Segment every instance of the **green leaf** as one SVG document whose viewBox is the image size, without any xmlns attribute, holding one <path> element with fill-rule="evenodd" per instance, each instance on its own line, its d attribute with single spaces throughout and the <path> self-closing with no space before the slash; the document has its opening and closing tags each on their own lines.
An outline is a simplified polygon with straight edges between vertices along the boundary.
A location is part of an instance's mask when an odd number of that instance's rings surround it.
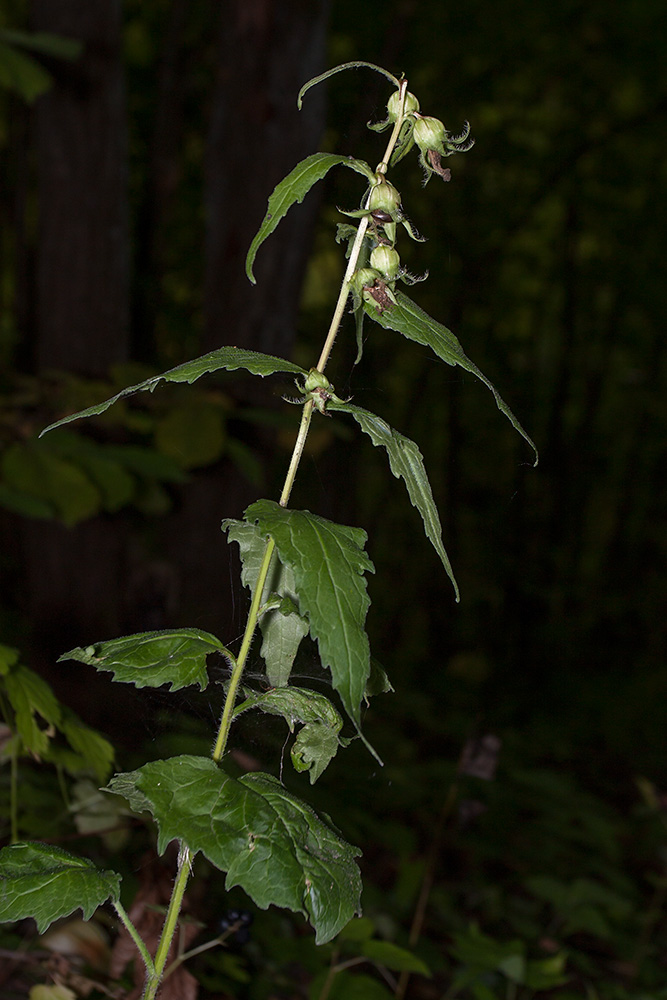
<svg viewBox="0 0 667 1000">
<path fill-rule="evenodd" d="M 0 482 L 0 506 L 12 512 L 28 518 L 39 519 L 52 519 L 57 515 L 53 505 Z"/>
<path fill-rule="evenodd" d="M 288 686 L 269 689 L 264 692 L 250 693 L 249 697 L 235 709 L 235 716 L 252 708 L 283 717 L 292 733 L 296 723 L 320 723 L 337 733 L 341 730 L 343 722 L 339 712 L 325 695 L 310 689 Z"/>
<path fill-rule="evenodd" d="M 80 758 L 82 764 L 77 770 L 87 769 L 93 771 L 99 782 L 104 782 L 108 779 L 114 759 L 114 747 L 101 734 L 87 726 L 71 711 L 66 706 L 61 706 L 61 721 L 60 728 L 70 746 Z"/>
<path fill-rule="evenodd" d="M 297 103 L 298 109 L 301 110 L 303 97 L 310 88 L 338 73 L 348 69 L 363 68 L 369 68 L 374 70 L 388 78 L 397 88 L 400 86 L 400 81 L 392 74 L 376 64 L 365 61 L 357 60 L 340 64 L 313 78 L 303 85 L 298 94 Z"/>
<path fill-rule="evenodd" d="M 288 510 L 270 500 L 259 500 L 245 511 L 245 520 L 257 523 L 262 534 L 273 537 L 281 560 L 293 568 L 301 614 L 309 618 L 311 635 L 317 640 L 323 666 L 331 670 L 333 685 L 340 695 L 347 713 L 360 731 L 360 705 L 370 672 L 370 648 L 364 625 L 370 601 L 367 594 L 364 572 L 374 572 L 374 567 L 364 550 L 367 534 L 362 529 L 339 525 L 306 511 Z"/>
<path fill-rule="evenodd" d="M 369 165 L 363 161 L 341 155 L 325 153 L 315 153 L 303 160 L 278 184 L 269 198 L 267 212 L 258 232 L 252 242 L 246 258 L 246 273 L 249 280 L 255 285 L 256 280 L 252 271 L 257 252 L 262 243 L 272 234 L 294 203 L 301 203 L 314 184 L 325 176 L 332 167 L 339 165 L 345 166 L 361 174 L 372 182 L 376 176 Z"/>
<path fill-rule="evenodd" d="M 90 919 L 96 908 L 110 898 L 115 901 L 119 898 L 120 876 L 114 872 L 98 870 L 88 859 L 78 858 L 55 846 L 30 842 L 8 846 L 0 850 L 0 921 L 7 922 L 31 917 L 35 919 L 39 932 L 43 933 L 54 921 L 81 907 L 85 919 Z"/>
<path fill-rule="evenodd" d="M 297 772 L 309 771 L 310 781 L 312 785 L 323 772 L 336 754 L 339 746 L 339 741 L 337 732 L 321 722 L 316 721 L 307 724 L 300 730 L 291 749 L 291 757 L 294 768 Z"/>
<path fill-rule="evenodd" d="M 252 374 L 264 377 L 276 373 L 288 373 L 308 376 L 306 371 L 289 361 L 271 356 L 235 347 L 223 347 L 205 355 L 182 364 L 161 374 L 153 376 L 140 383 L 127 387 L 105 401 L 69 415 L 49 425 L 41 432 L 40 437 L 57 427 L 64 425 L 77 419 L 99 415 L 122 398 L 140 391 L 153 391 L 162 380 L 179 383 L 192 383 L 204 375 L 221 369 L 230 370 L 244 369 Z"/>
<path fill-rule="evenodd" d="M 48 441 L 41 442 L 39 447 L 45 449 L 77 466 L 97 488 L 101 494 L 103 509 L 114 513 L 130 502 L 135 492 L 135 479 L 122 467 L 121 463 L 110 457 L 106 447 L 83 435 L 69 431 L 60 430 L 52 435 Z"/>
<path fill-rule="evenodd" d="M 207 686 L 206 657 L 213 652 L 218 652 L 228 659 L 233 659 L 232 655 L 214 635 L 194 628 L 181 629 L 140 633 L 73 649 L 59 657 L 58 661 L 73 660 L 93 666 L 99 670 L 112 672 L 116 681 L 132 683 L 137 687 L 157 687 L 170 683 L 172 692 L 196 683 L 203 691 Z"/>
<path fill-rule="evenodd" d="M 270 569 L 262 599 L 265 604 L 271 594 L 277 594 L 281 598 L 290 600 L 294 610 L 286 613 L 286 605 L 265 611 L 260 620 L 263 642 L 260 652 L 265 661 L 268 681 L 274 688 L 287 685 L 297 651 L 302 640 L 309 630 L 309 624 L 298 612 L 295 580 L 293 570 L 276 556 Z M 266 547 L 266 541 L 256 526 L 245 522 L 229 519 L 222 522 L 222 530 L 227 531 L 229 541 L 236 542 L 239 546 L 242 563 L 242 582 L 253 594 Z"/>
<path fill-rule="evenodd" d="M 160 420 L 155 429 L 155 443 L 160 452 L 172 458 L 185 468 L 190 469 L 210 464 L 219 458 L 225 447 L 225 422 L 220 407 L 203 402 L 185 401 L 182 405 L 173 409 Z"/>
<path fill-rule="evenodd" d="M 212 864 L 227 873 L 226 887 L 241 886 L 261 909 L 273 904 L 304 914 L 315 928 L 317 944 L 329 942 L 359 910 L 361 885 L 355 858 L 360 852 L 346 842 L 308 806 L 289 793 L 274 777 L 256 772 L 235 780 L 210 758 L 185 756 L 145 764 L 140 770 L 114 776 L 107 790 L 125 797 L 136 811 L 150 810 L 158 826 L 158 849 L 161 854 L 174 837 L 184 841 L 193 852 L 202 852 Z"/>
<path fill-rule="evenodd" d="M 364 432 L 368 434 L 375 446 L 381 446 L 386 449 L 393 476 L 404 479 L 412 505 L 417 508 L 422 518 L 426 535 L 431 542 L 441 560 L 454 588 L 457 602 L 459 598 L 459 591 L 450 562 L 442 542 L 442 528 L 438 512 L 424 465 L 422 454 L 414 441 L 402 435 L 373 413 L 347 403 L 330 401 L 326 410 L 346 412 L 351 414 Z"/>
<path fill-rule="evenodd" d="M 393 1000 L 395 993 L 389 991 L 382 983 L 368 975 L 356 973 L 352 974 L 345 969 L 337 973 L 330 981 L 330 971 L 326 970 L 317 975 L 312 981 L 309 987 L 309 1000 L 319 1000 L 326 988 L 327 1000 Z"/>
<path fill-rule="evenodd" d="M 15 715 L 15 727 L 25 749 L 38 757 L 46 753 L 53 733 L 53 727 L 59 727 L 61 716 L 61 706 L 48 684 L 34 672 L 25 666 L 19 665 L 11 669 L 4 681 L 6 693 Z"/>
<path fill-rule="evenodd" d="M 344 943 L 349 942 L 357 944 L 366 941 L 372 937 L 375 930 L 373 922 L 369 917 L 357 917 L 352 920 L 343 928 L 338 936 L 338 942 Z"/>
<path fill-rule="evenodd" d="M 52 84 L 52 76 L 33 58 L 15 50 L 12 46 L 0 40 L 0 85 L 19 93 L 24 100 L 31 103 L 42 94 L 49 90 Z"/>
<path fill-rule="evenodd" d="M 394 971 L 415 973 L 426 976 L 431 976 L 430 968 L 417 956 L 410 951 L 391 942 L 372 939 L 363 944 L 361 951 L 365 956 L 376 963 Z"/>
<path fill-rule="evenodd" d="M 8 448 L 2 457 L 2 471 L 6 485 L 53 505 L 64 524 L 71 527 L 96 514 L 101 506 L 101 495 L 85 473 L 69 460 L 61 458 L 46 445 L 36 441 L 16 443 Z"/>
<path fill-rule="evenodd" d="M 6 676 L 18 662 L 19 658 L 19 651 L 16 649 L 0 643 L 0 676 Z"/>
<path fill-rule="evenodd" d="M 66 60 L 74 60 L 81 54 L 83 46 L 80 41 L 51 33 L 41 32 L 30 33 L 18 30 L 0 29 L 0 41 L 15 45 L 47 55 Z"/>
<path fill-rule="evenodd" d="M 383 328 L 393 330 L 402 334 L 408 339 L 429 347 L 446 363 L 453 366 L 457 365 L 474 375 L 483 382 L 492 393 L 499 409 L 510 421 L 514 427 L 532 448 L 535 454 L 535 467 L 538 462 L 538 454 L 536 446 L 492 384 L 465 354 L 458 340 L 452 332 L 432 318 L 401 292 L 395 292 L 396 304 L 390 304 L 380 313 L 373 303 L 364 302 L 364 308 L 368 315 Z"/>
</svg>

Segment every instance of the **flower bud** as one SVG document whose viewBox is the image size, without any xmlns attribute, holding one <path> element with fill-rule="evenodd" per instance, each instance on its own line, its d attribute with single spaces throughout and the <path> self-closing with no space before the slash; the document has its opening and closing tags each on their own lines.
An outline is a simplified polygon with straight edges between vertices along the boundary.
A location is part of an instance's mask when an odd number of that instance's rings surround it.
<svg viewBox="0 0 667 1000">
<path fill-rule="evenodd" d="M 311 392 L 316 389 L 324 389 L 333 393 L 333 387 L 324 374 L 320 372 L 315 368 L 311 368 L 308 375 L 305 380 L 304 389 L 306 393 Z"/>
<path fill-rule="evenodd" d="M 392 281 L 397 277 L 400 266 L 400 258 L 398 252 L 391 247 L 383 245 L 379 245 L 371 252 L 370 259 L 371 266 L 380 272 L 386 281 Z"/>
<path fill-rule="evenodd" d="M 443 144 L 447 134 L 444 124 L 436 118 L 426 116 L 416 119 L 413 130 L 413 137 L 415 142 L 423 153 L 431 149 L 435 149 L 442 153 L 443 149 Z"/>
<path fill-rule="evenodd" d="M 389 98 L 387 105 L 388 120 L 394 123 L 397 119 L 400 111 L 401 103 L 401 90 L 395 90 Z M 404 116 L 419 111 L 419 102 L 415 95 L 408 91 L 405 96 L 404 111 Z"/>
<path fill-rule="evenodd" d="M 389 182 L 383 179 L 371 189 L 368 207 L 371 212 L 378 209 L 387 213 L 394 218 L 395 214 L 400 207 L 401 201 L 401 196 L 397 189 Z"/>
<path fill-rule="evenodd" d="M 361 294 L 365 287 L 373 286 L 376 280 L 381 276 L 378 271 L 372 268 L 361 268 L 356 271 L 352 277 L 351 282 L 356 291 Z"/>
</svg>

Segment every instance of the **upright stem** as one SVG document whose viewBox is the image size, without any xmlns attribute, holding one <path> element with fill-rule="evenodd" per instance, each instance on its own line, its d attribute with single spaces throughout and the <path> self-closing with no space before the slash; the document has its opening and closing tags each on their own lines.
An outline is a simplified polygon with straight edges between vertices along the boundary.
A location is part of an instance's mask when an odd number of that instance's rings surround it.
<svg viewBox="0 0 667 1000">
<path fill-rule="evenodd" d="M 158 947 L 152 969 L 148 969 L 146 985 L 142 1000 L 154 1000 L 161 982 L 169 952 L 176 928 L 185 890 L 189 877 L 192 858 L 190 850 L 184 843 L 180 842 L 178 861 L 178 870 Z"/>
<path fill-rule="evenodd" d="M 268 538 L 252 599 L 240 651 L 233 668 L 212 756 L 215 762 L 222 760 L 227 744 L 238 690 L 259 618 L 262 598 L 275 548 L 274 539 Z M 146 986 L 142 1000 L 154 1000 L 162 978 L 171 944 L 175 932 L 185 890 L 189 876 L 192 857 L 189 848 L 181 841 L 177 874 L 154 964 L 141 948 L 147 970 Z M 327 363 L 339 329 L 350 292 L 350 283 L 357 266 L 368 224 L 369 216 L 365 215 L 360 221 L 327 335 L 316 368 L 322 373 Z M 314 404 L 312 399 L 308 399 L 303 406 L 301 422 L 279 503 L 286 508 L 290 496 L 309 430 Z M 401 99 L 400 110 L 382 161 L 377 168 L 377 173 L 386 174 L 390 157 L 402 127 L 407 81 L 400 82 Z"/>
</svg>

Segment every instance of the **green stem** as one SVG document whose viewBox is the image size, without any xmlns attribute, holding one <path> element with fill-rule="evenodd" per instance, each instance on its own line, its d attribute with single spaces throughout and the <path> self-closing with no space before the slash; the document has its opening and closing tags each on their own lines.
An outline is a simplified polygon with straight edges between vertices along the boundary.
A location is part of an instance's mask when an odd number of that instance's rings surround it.
<svg viewBox="0 0 667 1000">
<path fill-rule="evenodd" d="M 142 1000 L 154 1000 L 163 977 L 164 970 L 169 952 L 176 929 L 185 890 L 189 878 L 192 857 L 189 848 L 181 841 L 178 860 L 178 869 L 170 901 L 152 969 L 147 965 L 147 980 Z"/>
<path fill-rule="evenodd" d="M 115 901 L 113 905 L 122 923 L 138 949 L 144 962 L 147 972 L 147 976 L 152 975 L 155 970 L 153 961 L 143 941 L 139 935 L 135 927 L 120 901 Z"/>
<path fill-rule="evenodd" d="M 252 600 L 241 648 L 232 672 L 230 683 L 227 693 L 220 725 L 212 755 L 213 760 L 217 762 L 221 759 L 224 753 L 231 725 L 236 696 L 258 620 L 262 596 L 275 546 L 273 539 L 268 539 Z"/>
<path fill-rule="evenodd" d="M 238 690 L 259 618 L 262 597 L 275 547 L 274 539 L 268 538 L 252 600 L 240 651 L 233 668 L 212 756 L 213 761 L 219 762 L 224 755 L 232 722 Z M 140 948 L 147 968 L 147 983 L 142 1000 L 154 1000 L 164 973 L 166 961 L 176 928 L 183 897 L 189 876 L 191 856 L 187 846 L 181 842 L 178 871 L 154 964 L 149 965 L 150 957 L 144 948 Z M 357 266 L 368 224 L 368 216 L 364 216 L 360 221 L 325 342 L 316 369 L 323 373 L 334 344 L 350 292 L 350 283 Z M 314 401 L 310 399 L 304 404 L 300 426 L 280 499 L 280 505 L 286 507 L 290 496 L 309 430 Z M 402 98 L 400 111 L 383 158 L 377 169 L 377 173 L 386 174 L 390 157 L 403 123 L 403 113 L 407 84 L 405 80 L 400 83 Z"/>
</svg>

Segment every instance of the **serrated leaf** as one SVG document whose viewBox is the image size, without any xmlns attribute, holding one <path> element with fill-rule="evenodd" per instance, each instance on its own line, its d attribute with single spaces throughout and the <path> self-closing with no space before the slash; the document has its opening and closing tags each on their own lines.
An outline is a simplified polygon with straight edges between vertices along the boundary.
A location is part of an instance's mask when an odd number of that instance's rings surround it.
<svg viewBox="0 0 667 1000">
<path fill-rule="evenodd" d="M 366 588 L 365 572 L 374 572 L 374 567 L 364 550 L 367 534 L 362 529 L 340 525 L 306 511 L 288 510 L 270 500 L 259 500 L 245 511 L 246 520 L 257 523 L 262 533 L 274 539 L 281 561 L 293 568 L 300 611 L 309 620 L 311 634 L 317 641 L 323 667 L 331 669 L 333 685 L 340 695 L 347 713 L 360 731 L 360 706 L 370 672 L 370 648 L 364 625 L 370 601 Z"/>
<path fill-rule="evenodd" d="M 230 370 L 244 369 L 252 374 L 264 377 L 275 373 L 289 373 L 307 376 L 307 372 L 291 362 L 268 355 L 230 346 L 220 348 L 203 356 L 184 363 L 161 374 L 153 376 L 137 384 L 127 387 L 105 401 L 64 417 L 47 426 L 41 433 L 40 437 L 52 430 L 75 420 L 101 414 L 120 399 L 140 391 L 154 391 L 161 381 L 181 383 L 192 383 L 204 375 L 223 369 Z"/>
<path fill-rule="evenodd" d="M 458 340 L 452 332 L 431 317 L 404 294 L 398 291 L 394 293 L 397 302 L 390 304 L 380 313 L 373 303 L 364 302 L 364 308 L 367 314 L 382 327 L 401 333 L 408 339 L 429 347 L 446 363 L 453 366 L 457 365 L 476 376 L 492 393 L 498 407 L 533 450 L 535 454 L 535 467 L 538 462 L 538 452 L 536 446 L 492 384 L 475 364 L 467 357 Z"/>
<path fill-rule="evenodd" d="M 338 751 L 339 743 L 337 732 L 321 722 L 315 721 L 302 726 L 290 751 L 293 765 L 297 772 L 309 771 L 310 783 L 314 784 L 317 779 L 324 771 Z"/>
<path fill-rule="evenodd" d="M 150 810 L 158 826 L 158 849 L 161 854 L 174 837 L 184 841 L 192 852 L 202 852 L 214 866 L 227 873 L 226 888 L 238 885 L 263 909 L 272 904 L 305 914 L 315 928 L 317 944 L 331 940 L 359 910 L 361 883 L 355 858 L 360 852 L 346 842 L 308 806 L 289 793 L 274 777 L 256 772 L 235 780 L 208 757 L 183 756 L 147 764 L 135 772 L 116 775 L 107 789 L 126 798 L 134 810 Z"/>
<path fill-rule="evenodd" d="M 263 642 L 260 652 L 265 661 L 268 681 L 273 688 L 287 685 L 297 651 L 302 640 L 309 632 L 309 624 L 298 612 L 295 578 L 291 567 L 282 563 L 275 555 L 264 590 L 262 603 L 267 604 L 270 594 L 276 594 L 290 601 L 296 613 L 284 613 L 284 607 L 279 606 L 265 612 L 260 619 Z M 229 519 L 222 522 L 223 531 L 227 531 L 229 541 L 238 543 L 242 562 L 242 582 L 253 594 L 266 546 L 266 541 L 256 526 L 245 522 Z"/>
<path fill-rule="evenodd" d="M 320 722 L 337 733 L 342 729 L 343 721 L 337 709 L 325 695 L 310 689 L 291 686 L 285 686 L 262 692 L 251 692 L 244 702 L 238 705 L 235 711 L 235 715 L 249 710 L 256 709 L 284 718 L 292 733 L 297 722 L 303 723 Z"/>
<path fill-rule="evenodd" d="M 54 921 L 81 907 L 85 919 L 89 919 L 97 908 L 108 899 L 117 900 L 119 895 L 120 876 L 114 872 L 98 870 L 88 859 L 78 858 L 55 846 L 31 842 L 8 846 L 0 850 L 0 921 L 7 922 L 31 917 L 35 919 L 39 932 L 43 933 Z"/>
<path fill-rule="evenodd" d="M 300 90 L 297 99 L 297 107 L 301 110 L 303 97 L 308 90 L 319 83 L 341 72 L 349 69 L 364 68 L 369 68 L 385 76 L 398 88 L 401 82 L 392 74 L 378 65 L 366 61 L 356 60 L 340 64 L 311 79 L 304 84 Z"/>
<path fill-rule="evenodd" d="M 218 652 L 228 659 L 233 659 L 232 655 L 214 635 L 194 628 L 176 630 L 166 630 L 140 633 L 73 649 L 59 657 L 58 662 L 70 659 L 93 666 L 99 670 L 112 672 L 116 681 L 134 684 L 137 688 L 148 687 L 157 687 L 170 683 L 172 692 L 193 684 L 198 684 L 201 691 L 205 689 L 209 681 L 206 669 L 206 658 L 210 653 Z"/>
<path fill-rule="evenodd" d="M 410 951 L 391 942 L 374 939 L 363 942 L 361 953 L 371 960 L 393 971 L 404 971 L 427 976 L 431 975 L 430 969 L 423 960 Z"/>
<path fill-rule="evenodd" d="M 378 416 L 359 407 L 347 403 L 331 401 L 326 410 L 345 412 L 353 416 L 361 428 L 371 439 L 374 445 L 384 447 L 387 452 L 392 473 L 397 478 L 402 478 L 405 482 L 412 505 L 417 508 L 422 518 L 425 532 L 441 560 L 454 588 L 457 602 L 459 598 L 459 591 L 450 562 L 442 541 L 442 528 L 438 512 L 424 465 L 423 457 L 416 443 L 398 432 Z"/>
<path fill-rule="evenodd" d="M 274 231 L 289 209 L 296 203 L 301 203 L 314 184 L 325 176 L 333 166 L 343 165 L 363 175 L 370 181 L 374 180 L 375 174 L 369 165 L 363 161 L 341 155 L 325 153 L 315 153 L 303 160 L 278 184 L 269 198 L 267 212 L 258 232 L 252 242 L 246 258 L 246 273 L 249 280 L 255 285 L 256 281 L 253 272 L 254 261 L 259 247 Z"/>
<path fill-rule="evenodd" d="M 38 757 L 46 753 L 51 739 L 60 723 L 61 713 L 60 704 L 47 683 L 29 668 L 18 664 L 7 675 L 4 681 L 6 694 L 14 713 L 14 722 L 18 736 L 26 750 Z"/>
</svg>

